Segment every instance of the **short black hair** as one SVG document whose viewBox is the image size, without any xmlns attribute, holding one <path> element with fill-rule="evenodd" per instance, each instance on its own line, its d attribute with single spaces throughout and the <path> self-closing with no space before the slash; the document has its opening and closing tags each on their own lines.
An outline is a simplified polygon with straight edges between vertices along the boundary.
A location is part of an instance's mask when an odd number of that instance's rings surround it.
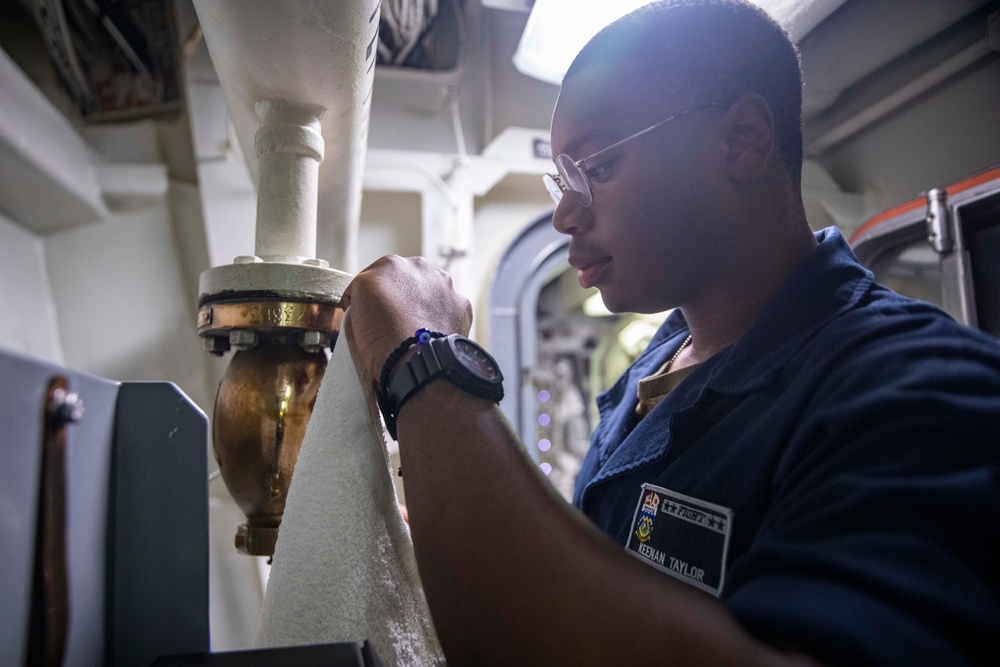
<svg viewBox="0 0 1000 667">
<path fill-rule="evenodd" d="M 577 55 L 566 75 L 567 79 L 593 63 L 612 63 L 654 73 L 674 88 L 670 92 L 691 97 L 693 102 L 731 102 L 744 93 L 753 92 L 762 96 L 769 104 L 774 115 L 777 146 L 796 189 L 800 188 L 803 153 L 801 122 L 802 88 L 801 68 L 798 51 L 783 28 L 759 7 L 744 0 L 661 0 L 639 8 L 601 30 Z"/>
</svg>

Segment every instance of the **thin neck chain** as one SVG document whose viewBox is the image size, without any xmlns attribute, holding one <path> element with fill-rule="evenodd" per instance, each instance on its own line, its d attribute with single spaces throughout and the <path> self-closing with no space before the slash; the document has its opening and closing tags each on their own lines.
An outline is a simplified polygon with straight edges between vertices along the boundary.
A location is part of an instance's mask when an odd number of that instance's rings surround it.
<svg viewBox="0 0 1000 667">
<path fill-rule="evenodd" d="M 693 337 L 689 334 L 676 351 L 667 364 L 666 368 L 666 372 L 669 372 L 672 368 L 673 364 L 679 356 L 684 349 L 689 345 Z"/>
</svg>

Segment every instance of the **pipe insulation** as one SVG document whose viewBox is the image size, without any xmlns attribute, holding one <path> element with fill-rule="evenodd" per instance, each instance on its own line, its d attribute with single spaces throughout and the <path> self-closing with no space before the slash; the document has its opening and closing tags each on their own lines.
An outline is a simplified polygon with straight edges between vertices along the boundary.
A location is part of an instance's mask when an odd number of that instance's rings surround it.
<svg viewBox="0 0 1000 667">
<path fill-rule="evenodd" d="M 269 100 L 257 103 L 256 107 L 261 123 L 255 139 L 255 153 L 259 162 L 260 178 L 258 188 L 255 254 L 264 261 L 298 263 L 316 256 L 318 170 L 324 156 L 324 144 L 320 129 L 320 119 L 326 109 L 315 105 L 299 104 L 285 100 Z"/>
<path fill-rule="evenodd" d="M 317 119 L 326 154 L 321 165 L 313 159 L 318 170 L 315 251 L 308 252 L 329 261 L 332 266 L 347 271 L 354 270 L 361 199 L 361 190 L 376 53 L 375 54 L 380 0 L 194 0 L 195 7 L 242 151 L 259 194 L 262 178 L 271 179 L 270 168 L 265 170 L 255 148 L 255 137 L 261 123 L 256 104 L 275 99 L 327 110 Z M 292 258 L 309 249 L 308 235 L 299 235 L 283 246 L 268 236 L 256 238 L 261 253 Z M 258 220 L 265 220 L 265 228 L 273 222 L 270 212 L 258 212 Z M 264 154 L 275 158 L 275 167 L 285 159 L 280 152 Z M 304 161 L 295 161 L 296 169 L 313 169 Z M 265 207 L 272 209 L 282 206 L 280 201 L 271 201 Z M 295 224 L 290 231 L 302 232 Z"/>
</svg>

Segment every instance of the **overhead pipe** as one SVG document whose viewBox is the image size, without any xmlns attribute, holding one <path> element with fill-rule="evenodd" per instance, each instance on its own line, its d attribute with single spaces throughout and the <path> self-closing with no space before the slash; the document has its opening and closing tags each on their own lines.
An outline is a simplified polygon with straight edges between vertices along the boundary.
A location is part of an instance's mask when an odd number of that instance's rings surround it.
<svg viewBox="0 0 1000 667">
<path fill-rule="evenodd" d="M 348 271 L 354 270 L 361 197 L 361 182 L 366 149 L 380 4 L 378 0 L 195 0 L 194 4 L 244 157 L 254 183 L 259 186 L 261 171 L 255 148 L 255 138 L 260 125 L 256 104 L 266 100 L 285 100 L 324 107 L 327 111 L 320 120 L 320 132 L 325 143 L 324 167 L 320 167 L 317 185 L 319 226 L 317 236 L 319 255 L 335 267 Z"/>
<path fill-rule="evenodd" d="M 326 110 L 318 105 L 298 104 L 284 100 L 266 100 L 256 104 L 261 123 L 255 138 L 255 152 L 260 164 L 258 195 L 255 255 L 266 261 L 297 263 L 316 256 L 318 169 L 324 157 L 324 142 L 320 130 L 320 119 Z"/>
</svg>

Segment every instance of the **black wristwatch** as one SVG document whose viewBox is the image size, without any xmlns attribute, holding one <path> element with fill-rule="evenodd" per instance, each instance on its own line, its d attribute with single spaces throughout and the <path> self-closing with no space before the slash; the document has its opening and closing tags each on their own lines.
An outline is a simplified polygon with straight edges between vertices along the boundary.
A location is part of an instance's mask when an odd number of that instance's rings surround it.
<svg viewBox="0 0 1000 667">
<path fill-rule="evenodd" d="M 446 337 L 432 339 L 420 345 L 418 351 L 396 374 L 387 387 L 377 392 L 378 403 L 390 436 L 396 440 L 396 418 L 405 402 L 435 378 L 444 378 L 471 394 L 499 403 L 503 397 L 503 377 L 498 365 L 491 355 L 478 344 L 459 334 L 453 334 Z"/>
</svg>

